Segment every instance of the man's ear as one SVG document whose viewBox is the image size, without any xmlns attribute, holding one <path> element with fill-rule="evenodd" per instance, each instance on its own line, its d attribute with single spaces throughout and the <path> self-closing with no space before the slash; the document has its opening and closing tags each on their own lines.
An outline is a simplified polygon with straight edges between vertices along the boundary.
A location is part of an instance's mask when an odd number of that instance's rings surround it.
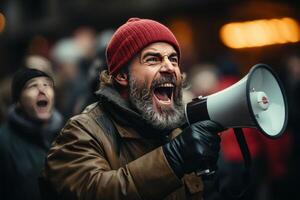
<svg viewBox="0 0 300 200">
<path fill-rule="evenodd" d="M 129 81 L 128 73 L 121 72 L 117 74 L 114 78 L 114 79 L 119 85 L 123 86 L 127 86 Z"/>
</svg>

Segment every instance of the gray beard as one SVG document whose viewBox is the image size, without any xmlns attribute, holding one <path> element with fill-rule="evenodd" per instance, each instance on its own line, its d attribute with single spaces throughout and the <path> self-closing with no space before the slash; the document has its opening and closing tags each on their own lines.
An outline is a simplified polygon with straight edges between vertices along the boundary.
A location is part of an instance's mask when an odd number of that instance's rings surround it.
<svg viewBox="0 0 300 200">
<path fill-rule="evenodd" d="M 129 81 L 129 99 L 131 103 L 144 119 L 155 128 L 159 130 L 171 130 L 177 128 L 181 126 L 184 120 L 184 107 L 182 101 L 182 91 L 181 87 L 175 92 L 174 97 L 174 104 L 173 108 L 160 106 L 161 113 L 155 112 L 153 103 L 152 98 L 152 92 L 147 87 L 145 83 L 139 84 L 137 80 L 130 76 Z"/>
</svg>

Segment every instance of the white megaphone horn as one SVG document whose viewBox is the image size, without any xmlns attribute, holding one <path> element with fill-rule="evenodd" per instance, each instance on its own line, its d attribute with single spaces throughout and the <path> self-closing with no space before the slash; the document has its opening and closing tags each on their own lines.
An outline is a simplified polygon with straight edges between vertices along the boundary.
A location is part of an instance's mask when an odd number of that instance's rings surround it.
<svg viewBox="0 0 300 200">
<path fill-rule="evenodd" d="M 247 75 L 235 84 L 221 91 L 206 97 L 199 97 L 194 99 L 186 105 L 185 110 L 186 117 L 189 124 L 208 119 L 219 123 L 226 128 L 234 128 L 253 127 L 257 128 L 265 135 L 271 138 L 277 138 L 283 133 L 287 125 L 288 116 L 287 112 L 287 102 L 283 87 L 279 79 L 270 67 L 264 64 L 258 64 L 253 66 Z"/>
</svg>

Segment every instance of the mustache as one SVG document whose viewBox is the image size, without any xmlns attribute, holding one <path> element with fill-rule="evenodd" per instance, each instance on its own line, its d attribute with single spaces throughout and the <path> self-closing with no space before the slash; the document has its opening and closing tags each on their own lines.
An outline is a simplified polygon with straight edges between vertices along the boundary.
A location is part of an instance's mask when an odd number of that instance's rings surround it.
<svg viewBox="0 0 300 200">
<path fill-rule="evenodd" d="M 151 90 L 152 90 L 158 86 L 159 85 L 166 83 L 171 83 L 176 87 L 177 78 L 173 75 L 164 75 L 154 80 L 153 81 L 151 85 Z"/>
</svg>

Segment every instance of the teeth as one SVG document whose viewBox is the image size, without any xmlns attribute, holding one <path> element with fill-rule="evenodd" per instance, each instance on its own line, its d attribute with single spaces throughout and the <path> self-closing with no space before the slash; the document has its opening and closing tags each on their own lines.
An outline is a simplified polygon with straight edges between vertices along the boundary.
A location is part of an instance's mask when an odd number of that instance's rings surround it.
<svg viewBox="0 0 300 200">
<path fill-rule="evenodd" d="M 164 83 L 162 84 L 161 84 L 157 87 L 173 87 L 175 86 L 171 83 Z"/>
</svg>

